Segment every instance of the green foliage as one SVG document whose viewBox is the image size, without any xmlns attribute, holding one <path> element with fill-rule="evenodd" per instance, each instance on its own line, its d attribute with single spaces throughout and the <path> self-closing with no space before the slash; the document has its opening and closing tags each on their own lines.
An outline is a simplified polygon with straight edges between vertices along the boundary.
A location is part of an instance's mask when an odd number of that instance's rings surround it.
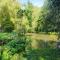
<svg viewBox="0 0 60 60">
<path fill-rule="evenodd" d="M 50 24 L 52 25 L 50 25 L 52 30 L 53 28 L 55 32 L 59 32 L 60 31 L 59 26 L 60 28 L 59 22 L 60 24 L 59 16 L 60 12 L 59 14 L 60 8 L 59 10 L 60 3 L 59 5 L 60 2 L 56 0 L 52 0 L 54 1 L 48 1 L 49 5 L 48 3 L 48 7 L 47 7 L 50 12 L 49 13 L 47 17 L 46 18 L 49 23 Z M 58 16 L 58 17 L 57 18 L 57 16 Z M 51 20 L 48 20 L 49 19 Z"/>
<path fill-rule="evenodd" d="M 10 21 L 5 21 L 3 22 L 1 27 L 2 27 L 3 32 L 12 32 L 14 29 L 14 24 Z"/>
<path fill-rule="evenodd" d="M 60 25 L 59 26 L 60 22 L 60 17 L 59 19 L 60 13 L 60 1 L 58 0 L 54 0 L 50 1 L 52 0 L 47 0 L 47 4 L 46 2 L 44 8 L 45 6 L 45 10 L 46 8 L 48 12 L 46 16 L 44 28 L 45 27 L 47 27 L 47 30 L 48 32 L 52 31 L 50 32 L 57 32 L 58 34 L 58 41 L 60 37 L 60 27 L 59 29 Z M 46 28 L 45 28 L 45 29 L 46 29 Z"/>
<path fill-rule="evenodd" d="M 44 26 L 45 22 L 45 17 L 47 12 L 45 11 L 42 10 L 44 9 L 41 9 L 38 20 L 37 21 L 37 25 L 35 29 L 36 32 L 45 32 L 45 31 L 47 28 L 46 29 L 44 28 L 45 24 Z"/>
<path fill-rule="evenodd" d="M 12 56 L 10 53 L 8 48 L 6 47 L 1 47 L 3 48 L 2 53 L 2 59 L 0 60 L 10 60 L 10 59 Z"/>
<path fill-rule="evenodd" d="M 20 18 L 22 18 L 24 13 L 24 10 L 20 9 L 19 9 L 17 13 L 17 17 Z"/>
<path fill-rule="evenodd" d="M 7 6 L 3 6 L 0 13 L 1 15 L 0 14 L 1 20 L 1 27 L 4 33 L 5 32 L 12 32 L 13 29 L 14 31 L 14 25 L 10 19 L 10 16 L 9 11 Z"/>
<path fill-rule="evenodd" d="M 21 53 L 25 51 L 26 43 L 26 41 L 24 40 L 12 40 L 12 41 L 8 43 L 9 48 L 10 46 L 10 52 L 11 50 L 12 54 L 19 53 Z"/>
<path fill-rule="evenodd" d="M 25 10 L 25 14 L 29 22 L 29 26 L 32 27 L 32 8 L 33 6 L 29 1 L 28 4 Z"/>
<path fill-rule="evenodd" d="M 59 14 L 60 10 L 60 7 L 59 9 L 60 5 L 60 1 L 58 0 L 51 0 L 53 1 L 49 0 L 45 0 L 45 2 L 43 6 L 42 11 L 40 13 L 39 19 L 38 19 L 36 31 L 41 32 L 41 31 L 44 32 L 59 32 L 60 30 L 59 26 L 60 27 L 59 23 L 60 25 L 60 17 L 59 19 L 60 12 Z"/>
<path fill-rule="evenodd" d="M 20 27 L 22 28 L 18 29 L 16 39 L 14 38 L 15 39 L 11 41 L 7 44 L 10 48 L 10 52 L 11 50 L 12 54 L 25 52 L 26 44 L 26 40 L 25 31 L 23 27 L 22 26 Z"/>
<path fill-rule="evenodd" d="M 59 56 L 60 52 L 59 50 L 60 50 L 60 49 L 53 49 L 49 48 L 50 49 L 44 48 L 43 49 L 39 49 L 33 50 L 30 51 L 27 57 L 28 60 L 59 60 L 60 58 L 60 54 Z"/>
<path fill-rule="evenodd" d="M 35 50 L 33 49 L 35 48 L 31 48 L 35 46 L 32 46 L 32 41 L 29 37 L 28 39 L 26 35 L 27 28 L 28 30 L 28 31 L 30 34 L 33 30 L 33 32 L 37 31 L 35 32 L 48 32 L 46 33 L 50 32 L 48 33 L 55 32 L 59 32 L 59 38 L 60 36 L 60 1 L 56 0 L 51 0 L 53 1 L 49 0 L 46 0 L 46 1 L 41 9 L 36 7 L 34 7 L 32 3 L 28 2 L 29 3 L 21 8 L 20 5 L 15 1 L 17 0 L 7 0 L 9 1 L 5 0 L 6 1 L 2 0 L 0 2 L 0 29 L 4 32 L 6 33 L 4 33 L 0 33 L 0 45 L 3 49 L 4 46 L 4 49 L 2 50 L 0 50 L 0 60 L 10 60 L 12 56 L 15 56 L 15 54 L 19 54 L 19 56 L 24 55 L 22 56 L 27 58 L 27 60 L 60 60 L 60 49 L 56 49 L 56 43 L 53 41 L 43 41 L 41 40 L 37 41 L 39 40 L 35 41 L 37 42 L 37 48 L 41 48 L 38 50 L 39 49 Z M 39 37 L 41 36 L 43 38 L 49 38 L 47 37 L 49 36 L 45 37 L 45 34 L 44 37 L 43 37 L 40 35 L 38 33 L 39 36 L 37 36 L 35 34 L 31 34 L 31 35 L 35 35 L 35 36 L 32 37 L 32 39 L 40 39 Z M 16 29 L 16 33 L 12 32 L 13 30 L 15 31 Z M 20 58 L 16 59 L 18 60 L 18 59 L 20 60 Z M 33 41 L 34 43 L 36 42 L 34 41 Z M 24 7 L 25 9 L 22 8 Z M 7 33 L 5 32 L 9 32 Z M 3 44 L 3 48 L 2 46 Z M 14 58 L 12 59 L 14 60 Z M 35 31 L 34 30 L 35 28 Z"/>
</svg>

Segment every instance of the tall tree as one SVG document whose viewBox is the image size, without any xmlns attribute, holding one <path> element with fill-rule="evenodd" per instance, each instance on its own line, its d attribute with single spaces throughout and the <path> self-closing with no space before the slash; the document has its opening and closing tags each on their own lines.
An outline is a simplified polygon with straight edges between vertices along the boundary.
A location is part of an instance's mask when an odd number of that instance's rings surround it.
<svg viewBox="0 0 60 60">
<path fill-rule="evenodd" d="M 45 4 L 44 8 L 45 6 L 45 10 L 46 8 L 48 12 L 45 19 L 45 26 L 47 23 L 48 25 L 47 24 L 48 29 L 50 28 L 50 30 L 47 31 L 52 31 L 53 33 L 53 31 L 57 32 L 59 37 L 60 37 L 60 1 L 58 0 L 45 0 L 48 2 L 46 3 Z"/>
<path fill-rule="evenodd" d="M 3 6 L 1 9 L 0 14 L 0 18 L 1 20 L 0 21 L 2 30 L 5 32 L 12 32 L 13 28 L 14 30 L 14 25 L 10 19 L 10 16 L 9 11 L 7 6 Z"/>
<path fill-rule="evenodd" d="M 32 6 L 33 8 L 32 2 L 31 4 L 29 0 L 27 6 L 26 11 L 26 15 L 29 22 L 29 26 L 32 27 Z"/>
<path fill-rule="evenodd" d="M 42 7 L 41 10 L 40 10 L 37 22 L 37 24 L 36 29 L 35 27 L 36 32 L 46 32 L 47 31 L 47 27 L 45 27 L 45 19 L 47 14 L 47 10 L 45 8 L 44 11 Z"/>
<path fill-rule="evenodd" d="M 0 15 L 1 15 L 1 13 L 3 14 L 5 14 L 5 12 L 7 12 L 8 11 L 8 16 L 11 16 L 9 18 L 11 22 L 13 22 L 15 26 L 16 25 L 16 20 L 18 19 L 16 15 L 16 14 L 21 5 L 17 2 L 17 0 L 8 0 L 8 1 L 7 0 L 0 0 L 0 12 L 1 12 Z M 6 10 L 3 11 L 3 6 L 5 6 L 6 7 Z M 0 20 L 2 20 L 0 16 Z M 1 11 L 3 11 L 2 13 Z M 4 12 L 4 11 L 6 11 Z M 6 14 L 7 15 L 7 13 Z M 2 10 L 1 9 L 2 9 Z M 16 27 L 16 26 L 15 27 Z"/>
</svg>

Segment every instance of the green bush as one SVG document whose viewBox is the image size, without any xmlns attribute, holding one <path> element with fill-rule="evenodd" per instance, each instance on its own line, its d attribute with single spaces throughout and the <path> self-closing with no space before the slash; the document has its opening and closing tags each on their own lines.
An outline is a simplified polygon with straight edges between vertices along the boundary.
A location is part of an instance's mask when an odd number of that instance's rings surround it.
<svg viewBox="0 0 60 60">
<path fill-rule="evenodd" d="M 4 21 L 2 25 L 2 28 L 4 32 L 12 32 L 13 29 L 14 31 L 14 24 L 10 21 Z"/>
<path fill-rule="evenodd" d="M 24 40 L 13 40 L 6 45 L 10 47 L 10 49 L 11 53 L 12 51 L 12 54 L 24 52 L 25 50 L 26 45 L 26 41 Z"/>
<path fill-rule="evenodd" d="M 60 49 L 47 48 L 45 48 L 41 49 L 31 50 L 27 55 L 27 59 L 30 60 L 60 60 Z"/>
<path fill-rule="evenodd" d="M 0 27 L 3 32 L 12 32 L 13 29 L 14 31 L 14 25 L 12 21 L 11 20 L 11 16 L 10 15 L 8 6 L 4 5 L 5 6 L 2 6 L 0 13 L 0 17 L 1 21 L 0 22 L 1 26 Z"/>
</svg>

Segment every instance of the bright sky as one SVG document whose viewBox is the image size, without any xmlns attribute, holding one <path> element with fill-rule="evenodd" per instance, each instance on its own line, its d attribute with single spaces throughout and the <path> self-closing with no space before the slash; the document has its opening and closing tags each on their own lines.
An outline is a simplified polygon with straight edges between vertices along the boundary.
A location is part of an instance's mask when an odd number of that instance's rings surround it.
<svg viewBox="0 0 60 60">
<path fill-rule="evenodd" d="M 44 1 L 45 0 L 28 0 L 35 6 L 41 7 L 43 5 Z M 18 0 L 20 3 L 25 4 L 29 1 L 27 0 Z"/>
</svg>

